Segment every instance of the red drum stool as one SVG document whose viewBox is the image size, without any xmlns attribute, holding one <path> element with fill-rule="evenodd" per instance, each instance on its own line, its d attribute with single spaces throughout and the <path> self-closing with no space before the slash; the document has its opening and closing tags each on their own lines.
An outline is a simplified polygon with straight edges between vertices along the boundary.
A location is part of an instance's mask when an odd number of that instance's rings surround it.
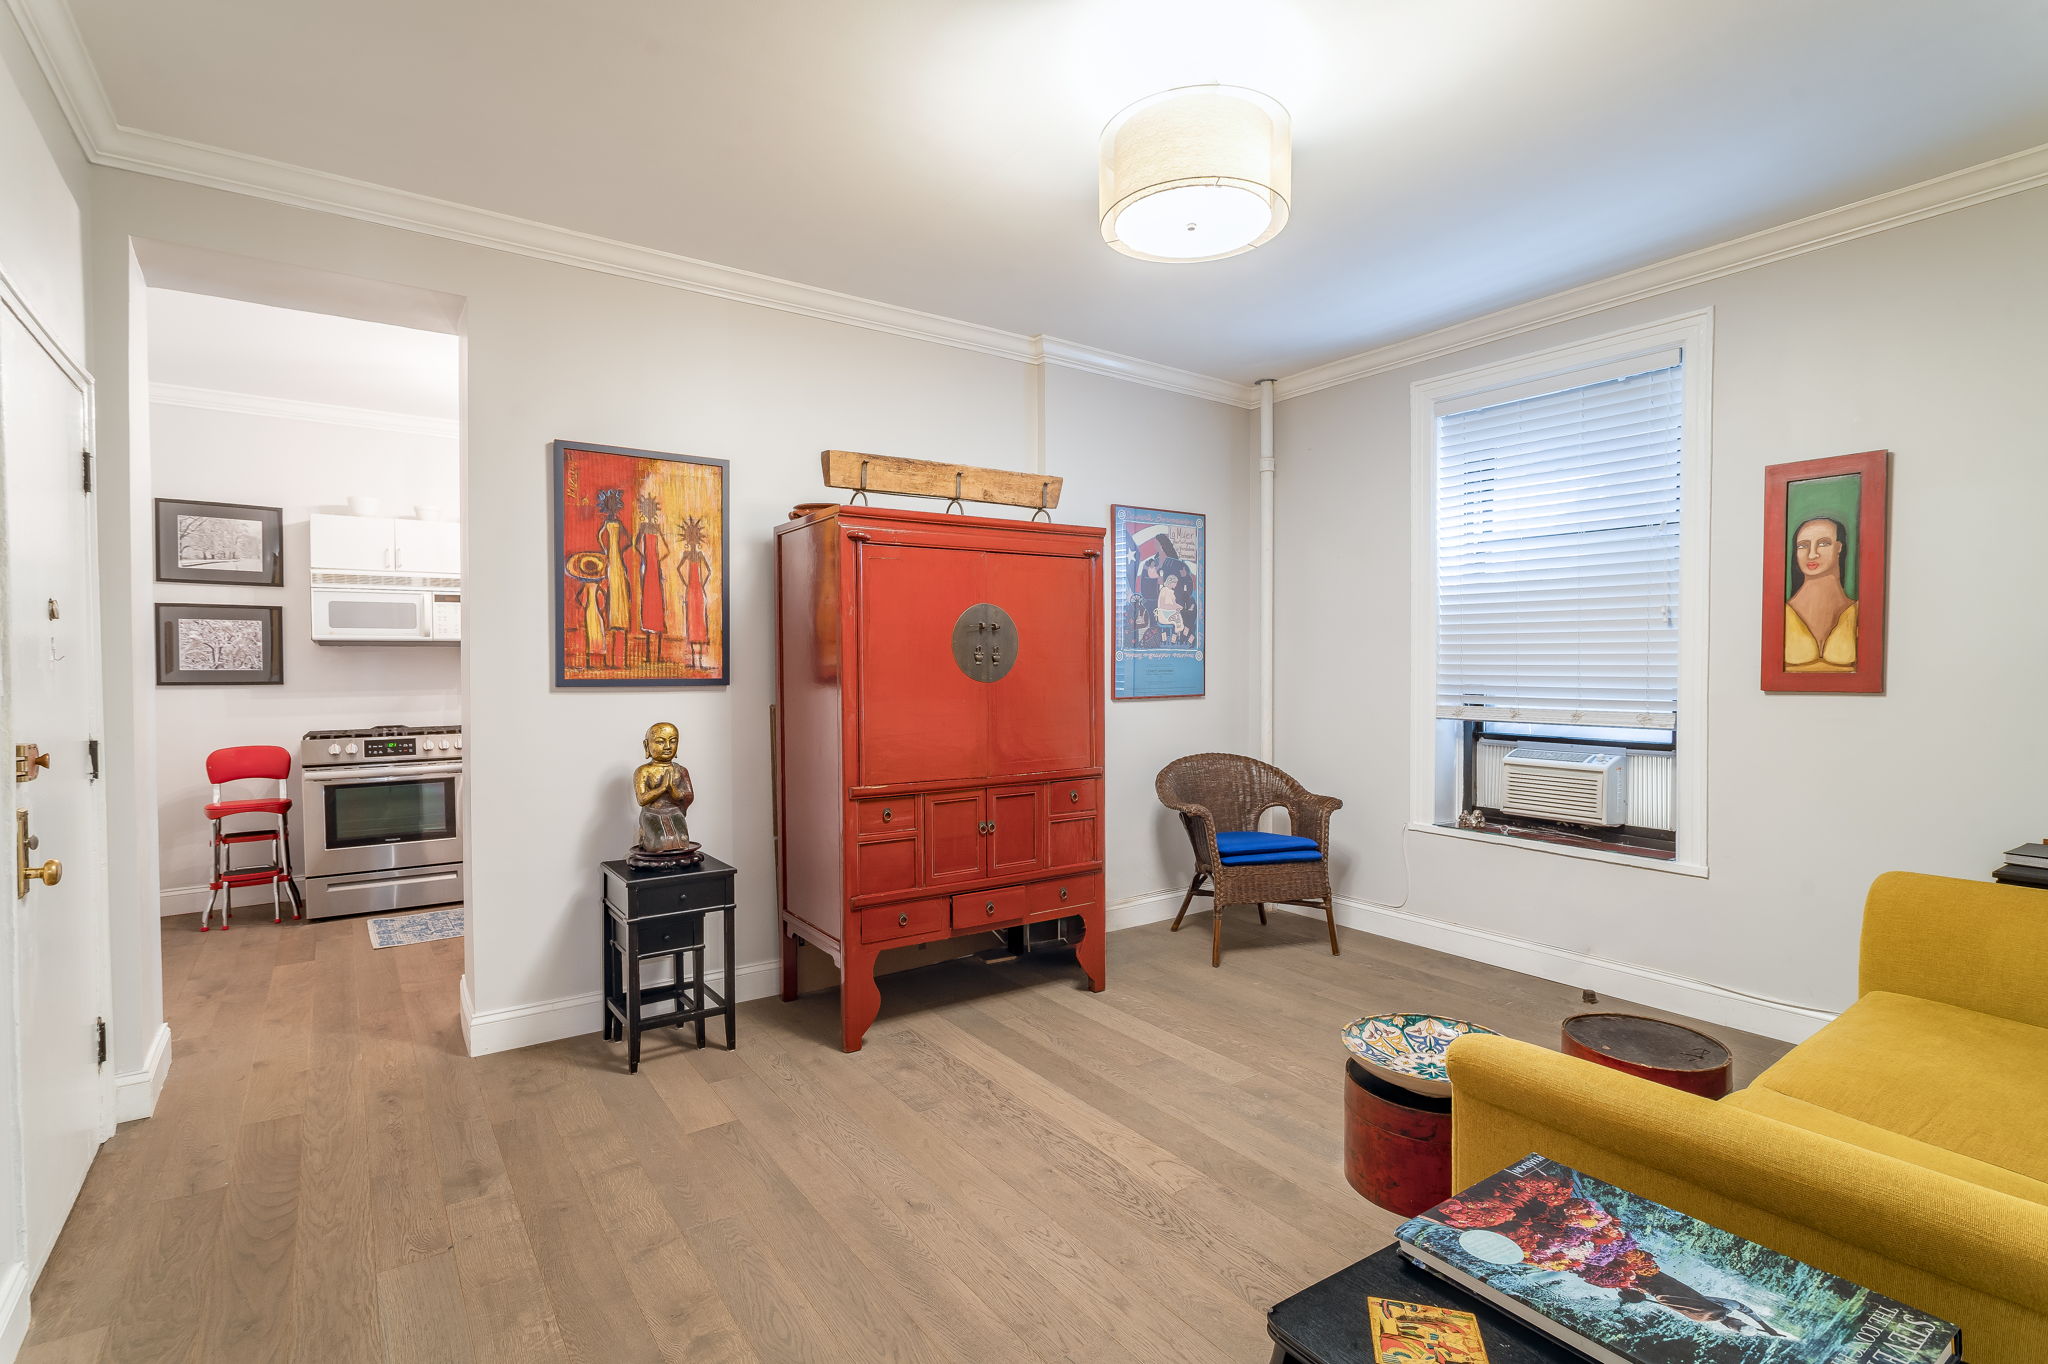
<svg viewBox="0 0 2048 1364">
<path fill-rule="evenodd" d="M 1451 1099 L 1413 1093 L 1378 1077 L 1354 1059 L 1347 1059 L 1345 1099 L 1345 1175 L 1353 1189 L 1371 1202 L 1403 1217 L 1413 1217 L 1451 1195 Z"/>
<path fill-rule="evenodd" d="M 293 802 L 284 794 L 293 759 L 283 747 L 251 745 L 220 749 L 210 754 L 206 762 L 207 777 L 213 785 L 213 799 L 204 809 L 212 825 L 212 876 L 208 904 L 201 914 L 200 932 L 209 931 L 209 919 L 217 902 L 221 910 L 220 926 L 224 931 L 230 926 L 232 889 L 240 886 L 269 884 L 272 891 L 274 923 L 281 919 L 280 883 L 291 898 L 294 919 L 303 918 L 304 902 L 295 883 L 290 858 L 288 814 Z M 223 800 L 223 787 L 234 782 L 266 780 L 277 782 L 275 796 Z M 234 867 L 231 853 L 238 844 L 270 844 L 271 856 L 267 863 Z M 223 821 L 238 815 L 268 815 L 274 818 L 273 827 L 226 830 Z"/>
<path fill-rule="evenodd" d="M 1695 1030 L 1661 1020 L 1621 1013 L 1584 1013 L 1567 1018 L 1562 1025 L 1561 1049 L 1564 1053 L 1713 1100 L 1725 1096 L 1730 1091 L 1732 1054 L 1724 1044 Z"/>
</svg>

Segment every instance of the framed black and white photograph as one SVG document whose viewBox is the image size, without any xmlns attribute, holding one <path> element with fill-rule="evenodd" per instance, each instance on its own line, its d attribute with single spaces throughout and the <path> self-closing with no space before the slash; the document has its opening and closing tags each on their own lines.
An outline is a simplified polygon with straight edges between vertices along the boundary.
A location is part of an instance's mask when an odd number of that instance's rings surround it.
<svg viewBox="0 0 2048 1364">
<path fill-rule="evenodd" d="M 155 607 L 157 685 L 281 685 L 283 668 L 280 646 L 281 606 L 186 603 L 157 603 Z"/>
<path fill-rule="evenodd" d="M 159 498 L 155 500 L 156 578 L 157 582 L 218 583 L 265 586 L 282 586 L 281 508 Z"/>
</svg>

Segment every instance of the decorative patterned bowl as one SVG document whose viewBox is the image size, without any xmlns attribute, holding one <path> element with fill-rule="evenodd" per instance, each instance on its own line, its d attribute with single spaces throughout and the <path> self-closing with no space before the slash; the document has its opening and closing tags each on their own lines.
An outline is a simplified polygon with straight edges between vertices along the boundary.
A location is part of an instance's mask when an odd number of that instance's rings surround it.
<svg viewBox="0 0 2048 1364">
<path fill-rule="evenodd" d="M 1359 1018 L 1343 1028 L 1342 1038 L 1348 1050 L 1367 1068 L 1387 1080 L 1414 1093 L 1447 1098 L 1451 1091 L 1444 1058 L 1451 1041 L 1468 1033 L 1494 1035 L 1494 1030 L 1468 1022 L 1415 1013 L 1393 1013 Z"/>
</svg>

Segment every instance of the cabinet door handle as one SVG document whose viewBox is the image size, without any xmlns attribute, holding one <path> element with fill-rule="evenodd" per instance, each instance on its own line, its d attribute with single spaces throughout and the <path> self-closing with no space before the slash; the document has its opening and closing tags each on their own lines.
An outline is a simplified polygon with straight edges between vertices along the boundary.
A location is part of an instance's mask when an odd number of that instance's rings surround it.
<svg viewBox="0 0 2048 1364">
<path fill-rule="evenodd" d="M 898 921 L 899 926 L 907 926 L 909 922 L 909 915 L 905 912 L 899 914 Z"/>
<path fill-rule="evenodd" d="M 891 808 L 885 807 L 882 812 L 882 822 L 887 823 L 893 819 L 893 812 Z"/>
<path fill-rule="evenodd" d="M 996 908 L 995 902 L 990 901 L 985 904 L 985 911 L 987 915 L 992 916 Z"/>
<path fill-rule="evenodd" d="M 1059 898 L 1063 901 L 1067 900 L 1069 896 L 1069 889 L 1063 886 L 1059 891 Z"/>
<path fill-rule="evenodd" d="M 1071 789 L 1069 795 L 1070 803 L 1077 803 L 1079 797 L 1077 789 Z"/>
</svg>

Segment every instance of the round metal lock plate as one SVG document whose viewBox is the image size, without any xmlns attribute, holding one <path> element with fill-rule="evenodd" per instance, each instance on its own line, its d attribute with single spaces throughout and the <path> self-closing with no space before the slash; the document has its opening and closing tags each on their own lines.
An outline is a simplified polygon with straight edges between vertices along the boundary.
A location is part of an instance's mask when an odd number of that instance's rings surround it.
<svg viewBox="0 0 2048 1364">
<path fill-rule="evenodd" d="M 952 635 L 952 651 L 956 664 L 965 675 L 977 681 L 991 683 L 1003 679 L 1015 664 L 1019 645 L 1017 627 L 1004 608 L 985 602 L 967 608 L 956 621 Z"/>
</svg>

